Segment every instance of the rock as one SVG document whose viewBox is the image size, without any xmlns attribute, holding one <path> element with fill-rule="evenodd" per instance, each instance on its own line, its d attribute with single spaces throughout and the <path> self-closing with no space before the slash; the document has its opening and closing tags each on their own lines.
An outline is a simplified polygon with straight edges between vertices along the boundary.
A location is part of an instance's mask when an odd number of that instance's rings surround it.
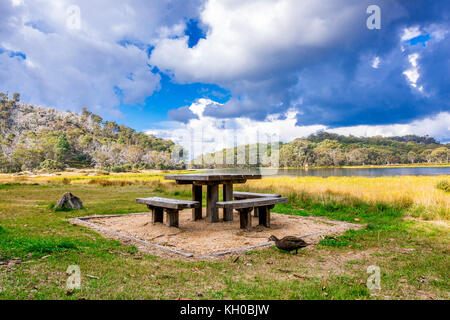
<svg viewBox="0 0 450 320">
<path fill-rule="evenodd" d="M 77 197 L 68 192 L 67 192 L 60 198 L 55 207 L 63 209 L 63 208 L 72 209 L 81 209 L 83 206 L 82 201 Z"/>
</svg>

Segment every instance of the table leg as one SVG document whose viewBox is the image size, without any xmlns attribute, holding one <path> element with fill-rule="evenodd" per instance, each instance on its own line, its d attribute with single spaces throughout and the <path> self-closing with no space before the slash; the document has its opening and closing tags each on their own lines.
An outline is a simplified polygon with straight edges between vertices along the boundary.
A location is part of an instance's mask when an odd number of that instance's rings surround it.
<svg viewBox="0 0 450 320">
<path fill-rule="evenodd" d="M 148 207 L 152 212 L 152 223 L 154 224 L 158 222 L 163 223 L 163 217 L 164 213 L 163 208 L 148 206 Z"/>
<path fill-rule="evenodd" d="M 260 207 L 258 208 L 259 214 L 259 223 L 260 225 L 264 225 L 265 227 L 270 228 L 270 211 L 269 207 L 265 206 L 264 207 Z"/>
<path fill-rule="evenodd" d="M 218 208 L 216 203 L 218 202 L 218 192 L 219 188 L 218 184 L 213 184 L 215 185 L 208 185 L 207 188 L 207 216 L 208 222 L 218 222 L 219 220 Z"/>
<path fill-rule="evenodd" d="M 231 183 L 227 183 L 223 184 L 223 200 L 226 201 L 232 201 L 233 199 L 233 184 Z M 224 208 L 223 211 L 223 220 L 226 221 L 233 221 L 233 208 Z"/>
<path fill-rule="evenodd" d="M 200 185 L 194 185 L 193 183 L 192 188 L 192 200 L 200 202 L 200 207 L 198 208 L 193 208 L 192 211 L 192 220 L 194 221 L 203 219 L 202 218 L 202 205 L 201 207 L 202 201 L 202 186 Z"/>
<path fill-rule="evenodd" d="M 171 227 L 179 227 L 179 210 L 166 209 L 166 226 Z"/>
</svg>

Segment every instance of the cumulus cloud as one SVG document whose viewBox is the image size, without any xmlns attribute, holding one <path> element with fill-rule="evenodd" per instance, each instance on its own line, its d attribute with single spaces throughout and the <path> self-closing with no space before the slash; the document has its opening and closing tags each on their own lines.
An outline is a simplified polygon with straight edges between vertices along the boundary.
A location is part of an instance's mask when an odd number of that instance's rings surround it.
<svg viewBox="0 0 450 320">
<path fill-rule="evenodd" d="M 121 102 L 128 104 L 141 103 L 156 90 L 160 88 L 160 75 L 152 73 L 148 57 L 148 49 L 162 34 L 165 38 L 171 33 L 166 30 L 178 30 L 183 21 L 185 14 L 195 14 L 199 2 L 193 1 L 188 5 L 183 1 L 123 1 L 113 4 L 109 1 L 103 0 L 92 1 L 84 0 L 74 1 L 64 0 L 56 1 L 6 0 L 0 2 L 0 11 L 2 15 L 0 22 L 0 82 L 3 90 L 21 93 L 24 100 L 55 107 L 78 110 L 82 107 L 87 107 L 101 114 L 117 114 L 117 108 Z M 72 14 L 78 10 L 81 18 L 77 24 L 77 17 Z M 24 56 L 13 56 L 7 52 L 18 52 Z"/>
</svg>

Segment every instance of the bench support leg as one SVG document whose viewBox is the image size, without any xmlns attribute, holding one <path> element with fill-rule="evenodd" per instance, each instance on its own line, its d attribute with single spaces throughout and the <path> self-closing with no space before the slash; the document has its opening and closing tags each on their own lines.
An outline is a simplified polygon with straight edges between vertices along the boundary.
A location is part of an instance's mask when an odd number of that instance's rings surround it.
<svg viewBox="0 0 450 320">
<path fill-rule="evenodd" d="M 263 207 L 261 207 L 257 208 L 259 212 L 259 223 L 260 225 L 264 225 L 265 227 L 270 228 L 270 211 L 269 207 L 265 206 Z"/>
<path fill-rule="evenodd" d="M 240 214 L 240 228 L 249 231 L 249 232 L 252 231 L 252 219 L 251 214 L 252 208 L 244 208 L 238 210 Z"/>
<path fill-rule="evenodd" d="M 218 222 L 219 220 L 218 208 L 216 203 L 218 202 L 218 191 L 219 189 L 217 184 L 213 185 L 208 185 L 207 188 L 207 218 L 208 222 Z"/>
<path fill-rule="evenodd" d="M 166 226 L 173 227 L 177 227 L 178 229 L 179 223 L 179 211 L 177 210 L 166 209 Z"/>
<path fill-rule="evenodd" d="M 193 201 L 197 201 L 201 204 L 202 202 L 202 186 L 200 185 L 192 185 L 192 199 Z M 192 220 L 194 221 L 203 219 L 202 218 L 202 208 L 200 204 L 200 207 L 198 208 L 193 208 L 192 211 Z"/>
<path fill-rule="evenodd" d="M 223 184 L 223 201 L 232 201 L 233 199 L 233 184 L 231 183 L 225 183 L 227 184 Z M 226 221 L 233 221 L 233 208 L 224 208 L 223 211 L 223 220 Z"/>
<path fill-rule="evenodd" d="M 255 207 L 254 213 L 254 217 L 259 217 L 260 215 L 260 209 L 262 209 L 262 207 L 257 207 L 256 209 Z"/>
<path fill-rule="evenodd" d="M 158 222 L 163 223 L 163 217 L 164 211 L 163 213 L 163 208 L 148 206 L 148 207 L 152 212 L 152 224 L 154 224 Z"/>
</svg>

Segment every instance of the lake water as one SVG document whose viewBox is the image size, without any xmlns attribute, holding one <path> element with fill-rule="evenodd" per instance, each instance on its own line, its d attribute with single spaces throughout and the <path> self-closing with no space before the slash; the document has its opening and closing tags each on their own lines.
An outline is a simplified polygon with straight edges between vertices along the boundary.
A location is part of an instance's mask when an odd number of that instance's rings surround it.
<svg viewBox="0 0 450 320">
<path fill-rule="evenodd" d="M 316 176 L 320 177 L 343 176 L 379 177 L 384 176 L 427 175 L 425 176 L 440 175 L 450 175 L 450 167 L 404 167 L 402 168 L 390 167 L 388 168 L 331 168 L 311 169 L 307 170 L 303 169 L 263 169 L 265 168 L 257 169 L 217 169 L 207 170 L 208 172 L 227 173 L 250 173 L 266 175 L 281 176 Z"/>
</svg>

